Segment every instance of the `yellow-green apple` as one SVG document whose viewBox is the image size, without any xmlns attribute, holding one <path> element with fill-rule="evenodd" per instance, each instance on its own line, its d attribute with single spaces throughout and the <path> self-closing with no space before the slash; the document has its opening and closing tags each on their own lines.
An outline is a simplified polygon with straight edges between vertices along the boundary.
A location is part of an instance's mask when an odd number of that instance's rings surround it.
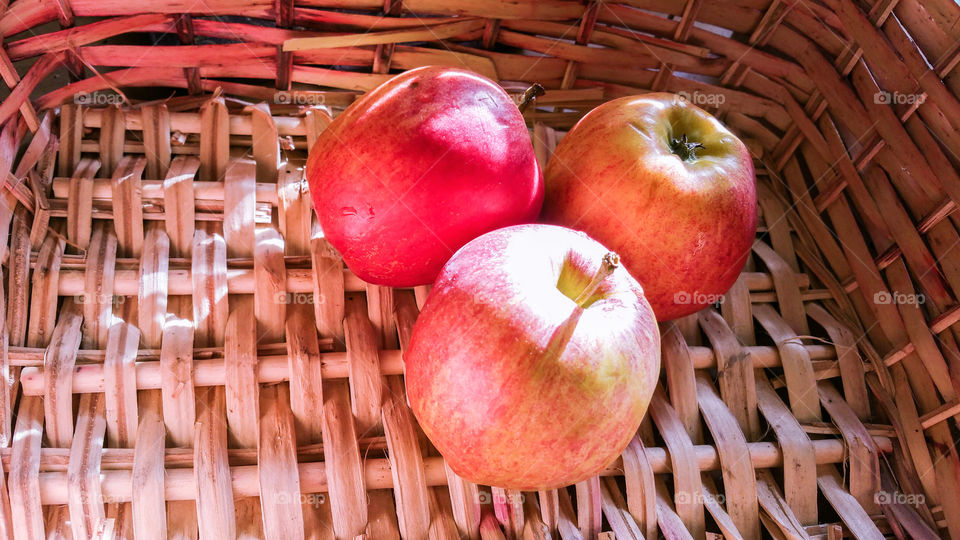
<svg viewBox="0 0 960 540">
<path fill-rule="evenodd" d="M 672 94 L 656 93 L 619 99 L 602 104 L 582 118 L 559 143 L 545 170 L 546 192 L 543 220 L 582 230 L 619 253 L 626 268 L 640 282 L 659 320 L 669 320 L 697 311 L 707 304 L 716 303 L 736 280 L 746 260 L 756 232 L 757 207 L 754 165 L 745 145 L 709 113 Z"/>
<path fill-rule="evenodd" d="M 525 490 L 551 489 L 581 481 L 599 473 L 621 453 L 636 432 L 654 390 L 659 374 L 660 340 L 655 318 L 640 285 L 619 265 L 617 255 L 583 233 L 551 225 L 536 224 L 508 227 L 479 236 L 458 251 L 442 270 L 421 311 L 404 355 L 407 393 L 410 405 L 425 433 L 457 474 L 475 483 Z"/>
<path fill-rule="evenodd" d="M 535 221 L 542 205 L 543 181 L 524 119 L 511 97 L 499 85 L 471 71 L 442 67 L 423 67 L 400 74 L 363 96 L 338 117 L 318 137 L 308 158 L 307 173 L 315 209 L 327 239 L 340 253 L 350 269 L 366 282 L 392 286 L 412 286 L 432 283 L 445 262 L 463 244 L 484 233 L 504 226 Z"/>
</svg>

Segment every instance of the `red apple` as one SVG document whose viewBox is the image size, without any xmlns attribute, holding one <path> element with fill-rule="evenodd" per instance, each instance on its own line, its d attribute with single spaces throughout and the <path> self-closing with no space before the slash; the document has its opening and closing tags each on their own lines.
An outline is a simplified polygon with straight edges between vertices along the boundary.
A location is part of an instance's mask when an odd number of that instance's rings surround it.
<svg viewBox="0 0 960 540">
<path fill-rule="evenodd" d="M 543 220 L 582 230 L 619 253 L 625 266 L 642 285 L 659 320 L 669 320 L 697 311 L 707 304 L 718 302 L 739 276 L 754 239 L 757 221 L 756 185 L 752 159 L 745 145 L 712 115 L 673 94 L 657 93 L 611 100 L 586 114 L 559 143 L 545 171 L 546 191 Z"/>
<path fill-rule="evenodd" d="M 421 427 L 455 473 L 473 482 L 527 491 L 557 488 L 593 477 L 617 458 L 636 432 L 654 390 L 659 375 L 660 341 L 655 317 L 638 282 L 619 266 L 616 255 L 583 233 L 551 225 L 519 225 L 487 233 L 464 246 L 446 263 L 418 318 L 405 356 L 407 397 Z"/>
<path fill-rule="evenodd" d="M 479 235 L 504 226 L 535 221 L 543 199 L 543 181 L 524 119 L 510 96 L 494 82 L 470 71 L 440 67 L 423 67 L 396 76 L 356 101 L 321 133 L 308 156 L 307 173 L 315 209 L 325 234 L 352 271 L 366 282 L 391 286 L 413 286 L 432 283 L 443 265 L 458 248 Z"/>
</svg>

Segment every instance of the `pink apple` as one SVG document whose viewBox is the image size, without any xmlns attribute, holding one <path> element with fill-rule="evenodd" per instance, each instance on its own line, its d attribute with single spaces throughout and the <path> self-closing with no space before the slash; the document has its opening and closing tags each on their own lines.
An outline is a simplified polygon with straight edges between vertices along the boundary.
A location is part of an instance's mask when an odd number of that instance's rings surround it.
<svg viewBox="0 0 960 540">
<path fill-rule="evenodd" d="M 327 238 L 342 256 L 348 267 L 366 282 L 391 286 L 412 286 L 432 283 L 443 265 L 458 248 L 479 235 L 504 226 L 535 221 L 543 199 L 543 181 L 524 119 L 510 96 L 495 83 L 473 72 L 445 67 L 423 67 L 400 74 L 357 100 L 322 132 L 310 152 L 306 170 L 316 211 Z"/>
<path fill-rule="evenodd" d="M 751 156 L 743 143 L 710 114 L 673 94 L 657 93 L 611 100 L 586 114 L 559 143 L 546 169 L 546 198 L 542 215 L 545 221 L 582 230 L 619 253 L 626 268 L 641 283 L 659 320 L 668 320 L 698 311 L 705 305 L 719 301 L 737 279 L 753 244 L 757 221 L 756 183 Z"/>
<path fill-rule="evenodd" d="M 551 489 L 593 477 L 616 459 L 636 432 L 657 383 L 660 357 L 659 334 L 654 315 L 638 282 L 619 266 L 616 255 L 583 233 L 550 225 L 519 225 L 487 233 L 464 246 L 445 265 L 422 310 L 405 354 L 407 395 L 412 408 L 426 434 L 457 474 L 476 483 L 523 490 Z"/>
</svg>

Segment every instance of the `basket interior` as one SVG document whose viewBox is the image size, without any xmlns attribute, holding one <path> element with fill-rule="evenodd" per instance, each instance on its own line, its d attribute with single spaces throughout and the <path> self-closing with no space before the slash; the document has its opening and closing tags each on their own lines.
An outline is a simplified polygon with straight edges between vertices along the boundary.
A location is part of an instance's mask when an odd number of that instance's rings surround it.
<svg viewBox="0 0 960 540">
<path fill-rule="evenodd" d="M 956 444 L 959 272 L 955 207 L 960 187 L 955 31 L 960 7 L 947 0 L 780 2 L 430 2 L 206 2 L 202 12 L 189 15 L 175 2 L 126 7 L 115 2 L 19 0 L 0 16 L 0 71 L 11 93 L 0 105 L 0 163 L 8 179 L 0 203 L 0 233 L 6 236 L 2 366 L 11 384 L 0 385 L 1 527 L 8 537 L 123 538 L 597 538 L 807 538 L 960 538 L 960 505 L 953 496 L 960 473 Z M 662 327 L 664 372 L 646 419 L 624 455 L 593 480 L 551 492 L 524 493 L 470 484 L 452 473 L 418 427 L 404 397 L 402 352 L 429 288 L 393 289 L 366 284 L 345 267 L 315 221 L 303 169 L 307 149 L 330 121 L 360 94 L 401 71 L 429 63 L 465 67 L 499 81 L 513 96 L 538 81 L 548 92 L 525 112 L 538 158 L 544 164 L 565 131 L 595 105 L 620 96 L 653 91 L 677 92 L 716 115 L 743 138 L 755 157 L 761 223 L 746 269 L 721 304 Z M 50 91 L 40 83 L 59 73 L 70 83 Z M 63 29 L 32 32 L 53 21 Z"/>
</svg>

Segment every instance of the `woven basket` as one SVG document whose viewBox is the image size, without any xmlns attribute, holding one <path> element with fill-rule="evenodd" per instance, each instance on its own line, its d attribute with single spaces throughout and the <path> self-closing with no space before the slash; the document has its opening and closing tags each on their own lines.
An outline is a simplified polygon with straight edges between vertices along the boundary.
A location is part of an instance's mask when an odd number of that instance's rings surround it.
<svg viewBox="0 0 960 540">
<path fill-rule="evenodd" d="M 0 105 L 0 235 L 6 239 L 0 365 L 10 384 L 0 384 L 0 538 L 90 538 L 566 538 L 960 538 L 960 465 L 956 445 L 960 382 L 960 251 L 956 205 L 960 200 L 960 74 L 960 6 L 951 0 L 734 0 L 721 2 L 509 0 L 200 0 L 196 1 L 18 0 L 0 3 L 0 72 L 11 92 Z M 343 107 L 396 72 L 428 64 L 464 66 L 501 82 L 512 93 L 538 81 L 548 90 L 527 112 L 538 157 L 546 161 L 560 135 L 587 111 L 607 99 L 654 90 L 678 92 L 717 115 L 743 138 L 757 160 L 761 225 L 747 268 L 720 306 L 662 326 L 664 375 L 646 420 L 623 456 L 597 478 L 555 492 L 523 493 L 469 484 L 450 471 L 419 429 L 404 399 L 401 354 L 428 289 L 404 290 L 367 285 L 345 268 L 316 225 L 302 170 L 307 147 Z M 37 86 L 64 67 L 70 84 L 43 94 Z M 54 20 L 63 29 L 38 34 L 38 27 Z M 18 73 L 12 62 L 36 60 Z"/>
</svg>

